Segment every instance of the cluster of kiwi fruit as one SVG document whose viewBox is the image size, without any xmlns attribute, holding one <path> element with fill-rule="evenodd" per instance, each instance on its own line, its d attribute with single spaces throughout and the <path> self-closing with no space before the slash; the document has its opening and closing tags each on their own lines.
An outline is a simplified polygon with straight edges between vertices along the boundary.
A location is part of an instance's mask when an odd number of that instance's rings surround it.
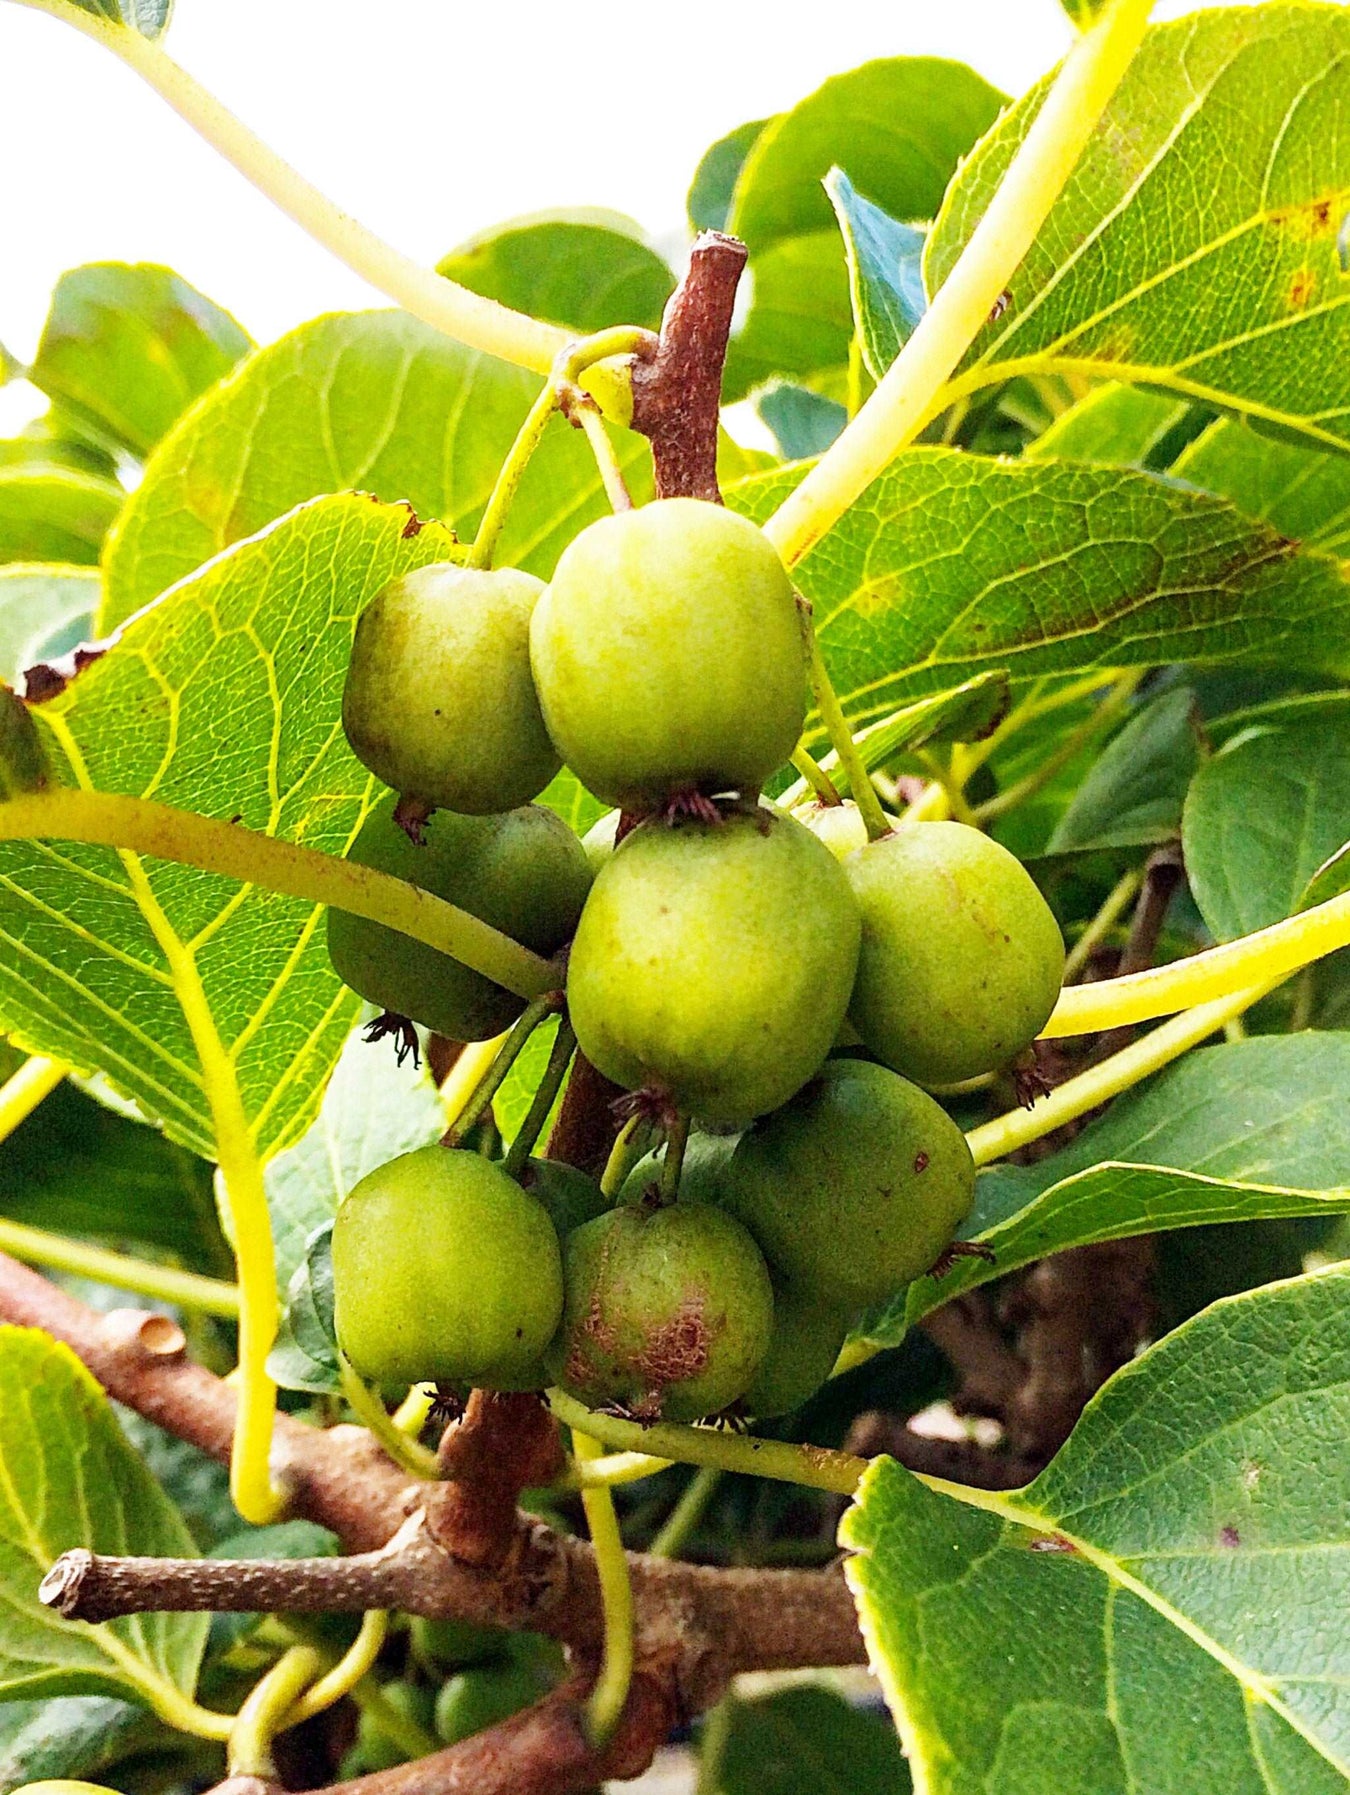
<svg viewBox="0 0 1350 1795">
<path fill-rule="evenodd" d="M 931 1093 L 1010 1064 L 1044 1026 L 1062 983 L 1063 944 L 1053 916 L 1021 863 L 978 830 L 950 822 L 906 823 L 869 843 L 852 806 L 774 807 L 760 793 L 795 750 L 806 716 L 806 660 L 798 602 L 780 557 L 754 524 L 711 503 L 671 498 L 592 523 L 564 551 L 548 586 L 521 571 L 429 565 L 390 584 L 359 618 L 342 711 L 352 750 L 392 791 L 359 832 L 349 856 L 434 892 L 547 956 L 568 947 L 565 1002 L 582 1053 L 670 1130 L 670 1145 L 638 1163 L 612 1201 L 575 1169 L 533 1158 L 518 1177 L 466 1147 L 432 1146 L 396 1159 L 362 1179 L 340 1207 L 332 1242 L 338 1341 L 356 1369 L 383 1387 L 422 1379 L 511 1390 L 558 1384 L 589 1406 L 684 1422 L 730 1409 L 765 1418 L 797 1407 L 827 1378 L 854 1318 L 934 1267 L 972 1204 L 975 1171 L 963 1135 Z M 332 963 L 349 986 L 384 1010 L 462 1042 L 492 1038 L 521 1013 L 523 1001 L 469 968 L 389 928 L 334 910 L 328 925 Z M 536 799 L 564 763 L 611 811 L 583 842 Z"/>
</svg>

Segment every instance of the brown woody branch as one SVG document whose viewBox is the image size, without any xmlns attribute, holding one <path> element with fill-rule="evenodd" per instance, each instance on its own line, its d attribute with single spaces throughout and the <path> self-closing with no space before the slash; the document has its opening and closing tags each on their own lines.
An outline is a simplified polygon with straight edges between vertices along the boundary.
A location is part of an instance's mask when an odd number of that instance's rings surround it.
<svg viewBox="0 0 1350 1795">
<path fill-rule="evenodd" d="M 744 243 L 719 231 L 702 232 L 694 244 L 686 274 L 666 307 L 658 349 L 653 356 L 634 365 L 632 376 L 632 427 L 651 440 L 657 492 L 659 498 L 690 497 L 721 503 L 716 467 L 722 376 L 737 286 L 748 255 Z"/>
</svg>

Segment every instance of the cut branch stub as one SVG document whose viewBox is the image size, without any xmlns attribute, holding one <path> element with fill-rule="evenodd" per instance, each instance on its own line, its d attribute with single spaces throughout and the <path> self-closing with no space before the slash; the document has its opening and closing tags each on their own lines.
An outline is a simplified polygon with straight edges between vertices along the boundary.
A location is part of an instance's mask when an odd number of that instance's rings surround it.
<svg viewBox="0 0 1350 1795">
<path fill-rule="evenodd" d="M 657 498 L 688 497 L 721 503 L 716 466 L 722 376 L 737 287 L 747 256 L 746 246 L 737 239 L 716 231 L 702 232 L 693 246 L 687 272 L 665 308 L 658 351 L 649 359 L 636 361 L 632 374 L 632 428 L 651 440 Z"/>
</svg>

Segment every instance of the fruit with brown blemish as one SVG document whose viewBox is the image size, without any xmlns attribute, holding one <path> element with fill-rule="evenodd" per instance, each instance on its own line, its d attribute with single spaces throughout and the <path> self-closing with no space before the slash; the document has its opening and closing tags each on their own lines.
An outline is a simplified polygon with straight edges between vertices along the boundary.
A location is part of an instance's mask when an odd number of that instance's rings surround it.
<svg viewBox="0 0 1350 1795">
<path fill-rule="evenodd" d="M 602 519 L 583 530 L 564 551 L 531 620 L 531 660 L 544 716 L 557 750 L 590 792 L 625 811 L 648 812 L 683 794 L 755 791 L 789 758 L 801 733 L 806 707 L 805 657 L 795 596 L 782 560 L 762 532 L 747 519 L 708 502 L 675 497 Z"/>
<path fill-rule="evenodd" d="M 427 823 L 424 846 L 415 846 L 395 821 L 393 798 L 384 800 L 364 823 L 346 858 L 406 880 L 472 913 L 537 953 L 551 956 L 574 930 L 592 880 L 580 841 L 555 814 L 537 805 L 477 818 L 440 810 Z M 342 981 L 385 1012 L 417 1021 L 454 1041 L 489 1040 L 508 1026 L 525 1008 L 524 1000 L 447 955 L 396 930 L 334 908 L 327 917 L 328 950 L 334 967 Z"/>
<path fill-rule="evenodd" d="M 688 820 L 670 828 L 652 819 L 630 832 L 598 874 L 570 951 L 567 984 L 570 1013 L 582 1051 L 606 1076 L 630 1090 L 650 1089 L 699 1121 L 736 1125 L 780 1106 L 819 1068 L 837 1035 L 853 985 L 860 928 L 857 907 L 843 869 L 811 833 L 786 816 L 764 808 L 711 823 Z"/>
<path fill-rule="evenodd" d="M 494 1164 L 474 1152 L 433 1145 L 400 1156 L 360 1179 L 339 1207 L 332 1237 L 335 1325 L 339 1345 L 357 1372 L 378 1385 L 402 1385 L 421 1380 L 509 1389 L 537 1387 L 539 1359 L 558 1326 L 563 1298 L 561 1255 L 556 1233 L 546 1210 Z"/>
<path fill-rule="evenodd" d="M 483 570 L 442 562 L 417 569 L 387 584 L 361 615 L 356 628 L 342 703 L 343 725 L 354 754 L 388 786 L 425 806 L 478 815 L 507 811 L 528 803 L 546 786 L 561 764 L 545 727 L 530 671 L 529 622 L 544 586 L 536 577 L 515 569 Z"/>
<path fill-rule="evenodd" d="M 667 1208 L 619 1207 L 573 1231 L 564 1245 L 564 1322 L 545 1359 L 563 1388 L 591 1408 L 616 1407 L 641 1419 L 688 1422 L 721 1411 L 741 1397 L 757 1373 L 772 1336 L 773 1293 L 764 1259 L 747 1231 L 734 1218 L 711 1206 L 679 1204 Z"/>
<path fill-rule="evenodd" d="M 847 1313 L 886 1300 L 933 1265 L 972 1206 L 976 1171 L 964 1135 L 937 1102 L 917 1086 L 872 1062 L 846 1058 L 831 1061 L 787 1106 L 747 1129 L 722 1174 L 722 1205 L 751 1232 L 778 1282 L 828 1308 Z"/>
<path fill-rule="evenodd" d="M 926 1086 L 947 1086 L 1009 1064 L 1040 1032 L 1058 999 L 1064 968 L 1064 943 L 1054 916 L 1028 872 L 1010 852 L 975 828 L 950 821 L 906 825 L 850 856 L 844 865 L 862 914 L 862 946 L 849 1017 L 869 1051 L 894 1070 Z"/>
</svg>

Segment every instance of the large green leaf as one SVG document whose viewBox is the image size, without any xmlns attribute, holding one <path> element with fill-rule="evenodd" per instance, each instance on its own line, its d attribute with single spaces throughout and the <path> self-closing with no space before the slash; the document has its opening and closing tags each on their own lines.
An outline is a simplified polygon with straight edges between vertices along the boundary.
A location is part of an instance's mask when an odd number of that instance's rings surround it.
<svg viewBox="0 0 1350 1795">
<path fill-rule="evenodd" d="M 930 218 L 959 160 L 996 116 L 1003 97 L 966 66 L 933 58 L 895 58 L 875 61 L 829 80 L 797 106 L 768 123 L 756 137 L 737 176 L 727 227 L 750 245 L 751 306 L 742 327 L 732 338 L 727 360 L 726 393 L 732 398 L 775 376 L 808 377 L 814 386 L 832 371 L 841 385 L 853 331 L 848 276 L 840 237 L 822 181 L 838 166 L 860 194 L 898 220 Z"/>
<path fill-rule="evenodd" d="M 1174 475 L 1231 500 L 1244 514 L 1264 520 L 1282 534 L 1344 556 L 1350 548 L 1350 459 L 1339 452 L 1320 450 L 1306 444 L 1273 437 L 1234 419 L 1216 420 L 1173 464 Z"/>
<path fill-rule="evenodd" d="M 879 381 L 915 329 L 927 306 L 921 268 L 925 231 L 900 222 L 861 195 L 842 169 L 832 170 L 825 183 L 834 206 L 845 244 L 853 316 L 863 356 L 870 374 Z"/>
<path fill-rule="evenodd" d="M 857 1330 L 866 1338 L 884 1342 L 900 1338 L 908 1324 L 969 1288 L 1049 1254 L 1082 1244 L 1166 1230 L 1275 1217 L 1319 1217 L 1350 1210 L 1350 1117 L 1343 1097 L 1350 1077 L 1350 1033 L 1313 1032 L 1258 1037 L 1194 1052 L 1117 1102 L 1070 1145 L 1033 1166 L 996 1166 L 979 1174 L 975 1209 L 961 1233 L 991 1247 L 994 1262 L 963 1258 L 943 1280 L 921 1279 Z"/>
<path fill-rule="evenodd" d="M 979 333 L 957 386 L 1001 378 L 1012 369 L 1057 368 L 1166 387 L 1337 447 L 1350 445 L 1350 285 L 1338 255 L 1338 234 L 1350 204 L 1350 92 L 1342 74 L 1350 43 L 1350 17 L 1340 5 L 1271 4 L 1210 10 L 1151 30 L 1068 185 L 1012 280 L 1008 310 Z M 930 294 L 942 285 L 1045 97 L 1043 82 L 1011 110 L 962 167 L 929 241 L 925 273 Z"/>
<path fill-rule="evenodd" d="M 0 568 L 0 679 L 14 685 L 22 672 L 36 663 L 60 657 L 94 634 L 94 617 L 102 586 L 95 568 L 48 563 L 18 564 Z"/>
<path fill-rule="evenodd" d="M 819 89 L 765 127 L 745 160 L 736 187 L 729 228 L 748 243 L 753 254 L 781 239 L 834 230 L 831 204 L 821 184 L 831 167 L 841 167 L 859 191 L 896 219 L 926 219 L 934 214 L 957 162 L 996 119 L 1005 97 L 963 64 L 938 59 L 898 57 L 873 61 L 825 81 Z"/>
<path fill-rule="evenodd" d="M 733 201 L 735 187 L 746 157 L 771 120 L 754 120 L 739 126 L 712 144 L 700 160 L 688 193 L 686 209 L 689 222 L 693 230 L 722 230 L 726 227 Z"/>
<path fill-rule="evenodd" d="M 591 209 L 535 215 L 496 226 L 459 246 L 438 264 L 438 272 L 487 297 L 584 335 L 613 325 L 632 324 L 657 328 L 675 276 L 662 256 L 648 244 L 638 224 L 621 214 Z"/>
<path fill-rule="evenodd" d="M 1200 757 L 1194 693 L 1180 686 L 1161 695 L 1135 715 L 1106 748 L 1060 818 L 1047 845 L 1048 854 L 1150 844 L 1175 836 L 1179 831 L 1184 800 Z"/>
<path fill-rule="evenodd" d="M 121 509 L 126 495 L 118 484 L 103 475 L 41 459 L 0 465 L 0 563 L 45 562 L 96 565 L 106 532 Z"/>
<path fill-rule="evenodd" d="M 0 1212 L 8 1219 L 50 1230 L 165 1248 L 193 1267 L 218 1275 L 233 1276 L 233 1263 L 218 1229 L 209 1163 L 165 1138 L 157 1129 L 131 1120 L 65 1082 L 44 1101 L 40 1109 L 0 1144 Z"/>
<path fill-rule="evenodd" d="M 1329 717 L 1240 737 L 1205 764 L 1193 782 L 1185 807 L 1183 841 L 1190 886 L 1209 928 L 1219 940 L 1231 939 L 1277 922 L 1301 908 L 1308 881 L 1350 840 L 1350 719 Z"/>
<path fill-rule="evenodd" d="M 1115 1376 L 1090 1404 L 1069 1442 L 1035 1484 L 1009 1496 L 928 1488 L 887 1458 L 874 1462 L 840 1531 L 862 1626 L 920 1787 L 935 1795 L 1211 1795 L 1342 1795 L 1350 1772 L 1350 1636 L 1343 1622 L 1350 1593 L 1350 1268 L 1341 1267 L 1217 1303 Z"/>
<path fill-rule="evenodd" d="M 25 1784 L 53 1778 L 80 1778 L 94 1775 L 155 1738 L 155 1723 L 140 1709 L 117 1699 L 104 1696 L 68 1696 L 28 1702 L 12 1701 L 0 1706 L 0 1795 L 10 1795 Z"/>
<path fill-rule="evenodd" d="M 838 437 L 849 420 L 845 404 L 804 387 L 785 382 L 779 382 L 763 389 L 756 397 L 755 405 L 760 417 L 773 433 L 781 456 L 788 461 L 810 458 L 822 454 Z"/>
<path fill-rule="evenodd" d="M 29 379 L 82 425 L 135 455 L 143 458 L 190 403 L 227 373 L 252 345 L 237 322 L 169 268 L 148 264 L 99 263 L 84 266 L 64 274 L 57 284 Z"/>
<path fill-rule="evenodd" d="M 0 1576 L 7 1619 L 0 1635 L 0 1696 L 23 1697 L 87 1692 L 115 1693 L 143 1700 L 145 1683 L 154 1681 L 192 1692 L 208 1626 L 206 1616 L 142 1614 L 95 1625 L 65 1623 L 38 1601 L 38 1584 L 58 1555 L 77 1546 L 112 1554 L 195 1556 L 195 1547 L 182 1519 L 123 1436 L 100 1388 L 66 1346 L 35 1330 L 0 1329 Z"/>
<path fill-rule="evenodd" d="M 537 377 L 463 347 L 401 312 L 332 315 L 306 325 L 249 358 L 183 419 L 157 448 L 108 548 L 103 628 L 110 628 L 228 545 L 258 530 L 298 504 L 323 494 L 358 488 L 390 502 L 409 501 L 422 518 L 437 518 L 469 535 L 480 516 L 500 465 L 540 385 Z M 608 508 L 585 437 L 559 419 L 550 426 L 519 490 L 498 558 L 546 576 L 570 535 Z M 650 488 L 646 443 L 631 434 L 620 441 L 620 457 L 642 497 Z"/>
<path fill-rule="evenodd" d="M 704 1725 L 697 1795 L 901 1795 L 911 1784 L 894 1731 L 880 1717 L 852 1706 L 844 1697 L 821 1685 L 808 1683 L 754 1697 L 731 1692 Z"/>
<path fill-rule="evenodd" d="M 1350 592 L 1339 564 L 1325 556 L 1298 553 L 1267 527 L 1245 519 L 1229 505 L 1135 471 L 1054 463 L 1012 463 L 939 449 L 917 449 L 903 454 L 799 564 L 795 578 L 813 605 L 826 662 L 854 727 L 889 713 L 907 699 L 956 686 L 981 671 L 1002 668 L 1019 678 L 1171 661 L 1267 662 L 1350 671 Z M 728 490 L 728 503 L 763 521 L 802 475 L 790 470 L 756 477 Z"/>
<path fill-rule="evenodd" d="M 164 801 L 341 854 L 377 795 L 374 783 L 351 755 L 340 727 L 340 695 L 356 616 L 388 578 L 445 555 L 447 538 L 436 526 L 409 537 L 405 509 L 341 496 L 313 502 L 205 568 L 127 624 L 116 646 L 35 714 L 62 780 Z M 11 841 L 0 848 L 0 1017 L 19 1040 L 82 1067 L 103 1069 L 180 1143 L 214 1157 L 209 1095 L 181 1001 L 197 982 L 264 1156 L 297 1138 L 308 1123 L 357 1007 L 329 966 L 319 908 L 175 864 L 134 860 L 97 847 Z M 167 929 L 191 955 L 191 970 L 172 977 L 161 942 Z"/>
<path fill-rule="evenodd" d="M 427 1067 L 415 1068 L 410 1058 L 399 1065 L 391 1042 L 366 1043 L 355 1033 L 347 1042 L 330 1079 L 317 1117 L 302 1139 L 271 1162 L 265 1175 L 275 1238 L 279 1289 L 284 1293 L 314 1231 L 335 1216 L 339 1204 L 358 1180 L 393 1157 L 434 1142 L 445 1131 L 445 1116 Z"/>
<path fill-rule="evenodd" d="M 1116 383 L 1104 383 L 1061 414 L 1049 428 L 1025 449 L 1028 457 L 1035 459 L 1057 458 L 1131 466 L 1161 472 L 1172 465 L 1179 431 L 1184 431 L 1195 408 L 1186 400 Z"/>
</svg>

